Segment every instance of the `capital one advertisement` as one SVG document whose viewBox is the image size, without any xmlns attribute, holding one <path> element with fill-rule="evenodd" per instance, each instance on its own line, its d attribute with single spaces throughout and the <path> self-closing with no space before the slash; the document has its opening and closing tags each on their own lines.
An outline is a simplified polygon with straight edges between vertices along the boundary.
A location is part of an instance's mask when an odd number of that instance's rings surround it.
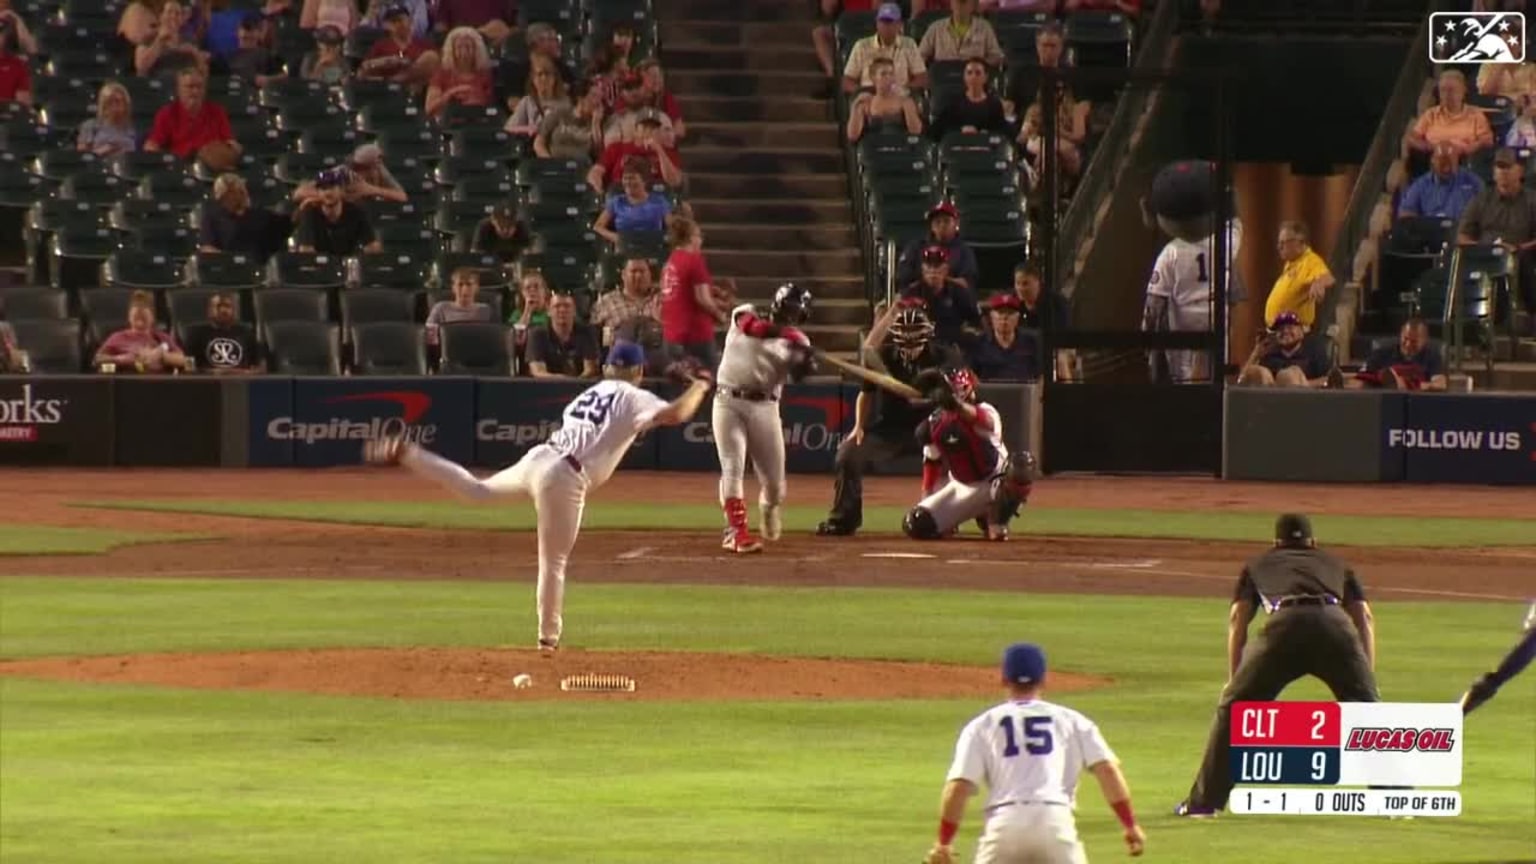
<svg viewBox="0 0 1536 864">
<path fill-rule="evenodd" d="M 455 462 L 469 462 L 474 456 L 473 430 L 475 382 L 468 378 L 357 378 L 298 378 L 287 381 L 253 380 L 250 392 L 250 461 L 257 466 L 325 467 L 361 464 L 365 442 L 398 434 Z"/>
<path fill-rule="evenodd" d="M 1407 399 L 1402 423 L 1388 421 L 1382 433 L 1386 457 L 1403 460 L 1403 479 L 1408 482 L 1438 482 L 1478 484 L 1536 485 L 1536 396 L 1413 393 Z"/>
<path fill-rule="evenodd" d="M 853 423 L 855 388 L 828 384 L 786 386 L 778 406 L 784 432 L 786 469 L 792 473 L 827 473 L 831 471 L 838 446 Z M 692 421 L 680 427 L 657 430 L 659 467 L 668 470 L 717 471 L 719 463 L 712 430 L 713 393 Z"/>
</svg>

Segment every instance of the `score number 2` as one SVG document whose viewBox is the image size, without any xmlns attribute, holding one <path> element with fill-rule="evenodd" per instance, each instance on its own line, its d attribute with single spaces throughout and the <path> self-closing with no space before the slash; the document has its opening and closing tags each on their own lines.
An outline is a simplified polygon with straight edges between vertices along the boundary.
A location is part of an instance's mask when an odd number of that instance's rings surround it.
<svg viewBox="0 0 1536 864">
<path fill-rule="evenodd" d="M 1054 748 L 1054 738 L 1049 717 L 1036 716 L 1023 718 L 1022 723 L 1024 738 L 1024 750 L 1031 755 L 1043 755 L 1051 753 Z M 1015 729 L 1014 718 L 1010 715 L 1002 718 L 999 724 L 1005 737 L 1004 757 L 1014 757 L 1020 753 Z"/>
</svg>

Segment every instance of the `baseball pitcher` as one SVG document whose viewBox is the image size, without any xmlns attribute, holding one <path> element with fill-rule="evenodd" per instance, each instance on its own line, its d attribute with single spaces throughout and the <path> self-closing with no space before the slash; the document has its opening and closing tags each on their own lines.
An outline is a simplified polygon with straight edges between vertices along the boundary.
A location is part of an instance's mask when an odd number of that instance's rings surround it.
<svg viewBox="0 0 1536 864">
<path fill-rule="evenodd" d="M 812 293 L 790 282 L 778 287 L 765 320 L 751 305 L 740 305 L 732 311 L 719 370 L 712 419 L 721 472 L 719 495 L 727 523 L 722 548 L 740 554 L 762 551 L 762 542 L 750 532 L 743 490 L 746 461 L 750 458 L 760 486 L 760 526 L 764 539 L 778 541 L 782 532 L 781 507 L 786 493 L 784 432 L 778 404 L 786 379 L 800 380 L 815 370 L 809 340 L 798 327 L 809 318 Z"/>
<path fill-rule="evenodd" d="M 953 842 L 970 797 L 986 785 L 988 789 L 984 823 L 975 858 L 976 864 L 1084 864 L 1088 861 L 1075 825 L 1076 786 L 1085 769 L 1097 779 L 1106 801 L 1118 817 L 1129 852 L 1134 856 L 1142 854 L 1146 837 L 1134 817 L 1128 788 L 1115 755 L 1094 723 L 1078 711 L 1040 699 L 1046 676 L 1046 655 L 1036 644 L 1018 643 L 1005 650 L 1002 661 L 1002 680 L 1010 699 L 972 719 L 961 732 L 943 793 L 937 841 L 925 860 L 927 864 L 950 864 L 954 861 Z"/>
<path fill-rule="evenodd" d="M 1002 440 L 1001 418 L 994 406 L 976 400 L 976 376 L 967 368 L 919 375 L 922 382 L 938 381 L 926 391 L 936 410 L 918 426 L 916 436 L 924 451 L 923 497 L 904 518 L 903 529 L 911 539 L 940 539 L 952 535 L 961 523 L 976 519 L 988 540 L 1007 540 L 1009 523 L 1027 500 L 1034 476 L 1034 456 L 1024 449 L 1010 456 Z"/>
<path fill-rule="evenodd" d="M 1213 234 L 1203 240 L 1192 242 L 1176 237 L 1169 240 L 1157 258 L 1147 286 L 1142 326 L 1142 331 L 1208 331 L 1212 328 L 1214 296 L 1211 287 L 1211 273 L 1215 243 Z M 1198 350 L 1180 349 L 1163 352 L 1174 384 L 1210 381 L 1210 353 Z M 1228 222 L 1226 245 L 1228 300 L 1235 303 L 1232 293 L 1232 276 L 1242 236 L 1241 221 L 1235 218 Z"/>
<path fill-rule="evenodd" d="M 706 374 L 692 370 L 686 373 L 690 387 L 671 404 L 638 386 L 645 368 L 645 351 L 633 343 L 619 342 L 609 351 L 604 368 L 605 379 L 583 391 L 563 409 L 561 425 L 546 442 L 529 450 L 516 464 L 482 481 L 467 470 L 398 436 L 373 440 L 365 446 L 365 460 L 375 464 L 398 464 L 468 500 L 485 501 L 505 496 L 531 496 L 536 509 L 539 563 L 537 591 L 538 649 L 548 653 L 558 648 L 562 632 L 563 589 L 567 563 L 578 535 L 587 494 L 607 481 L 638 435 L 652 428 L 685 424 L 696 414 L 711 386 Z"/>
<path fill-rule="evenodd" d="M 1520 641 L 1512 648 L 1494 671 L 1479 677 L 1469 688 L 1460 700 L 1464 714 L 1468 714 L 1493 697 L 1503 685 L 1536 660 L 1536 602 L 1528 610 L 1523 624 L 1524 632 Z"/>
</svg>

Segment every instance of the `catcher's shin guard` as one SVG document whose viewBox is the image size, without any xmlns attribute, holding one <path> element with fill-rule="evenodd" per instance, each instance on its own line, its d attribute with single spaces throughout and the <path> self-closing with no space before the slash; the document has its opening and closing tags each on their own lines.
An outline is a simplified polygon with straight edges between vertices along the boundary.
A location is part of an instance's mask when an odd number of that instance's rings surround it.
<svg viewBox="0 0 1536 864">
<path fill-rule="evenodd" d="M 1005 533 L 1009 524 L 1026 502 L 1032 488 L 1036 464 L 1033 456 L 1028 450 L 1021 450 L 1010 455 L 1004 472 L 994 479 L 991 486 L 991 504 L 986 520 L 993 527 Z"/>
</svg>

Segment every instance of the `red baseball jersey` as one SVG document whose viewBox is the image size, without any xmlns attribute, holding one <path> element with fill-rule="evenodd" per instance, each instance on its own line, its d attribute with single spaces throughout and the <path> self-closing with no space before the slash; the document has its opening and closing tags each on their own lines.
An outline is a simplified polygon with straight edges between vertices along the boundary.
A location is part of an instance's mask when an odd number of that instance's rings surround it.
<svg viewBox="0 0 1536 864">
<path fill-rule="evenodd" d="M 1006 451 L 1001 438 L 1000 416 L 994 407 L 986 403 L 976 403 L 976 419 L 968 420 L 958 412 L 941 409 L 934 411 L 926 421 L 927 429 L 926 443 L 936 449 L 945 468 L 954 480 L 967 484 L 982 482 L 996 475 L 1002 468 Z"/>
</svg>

